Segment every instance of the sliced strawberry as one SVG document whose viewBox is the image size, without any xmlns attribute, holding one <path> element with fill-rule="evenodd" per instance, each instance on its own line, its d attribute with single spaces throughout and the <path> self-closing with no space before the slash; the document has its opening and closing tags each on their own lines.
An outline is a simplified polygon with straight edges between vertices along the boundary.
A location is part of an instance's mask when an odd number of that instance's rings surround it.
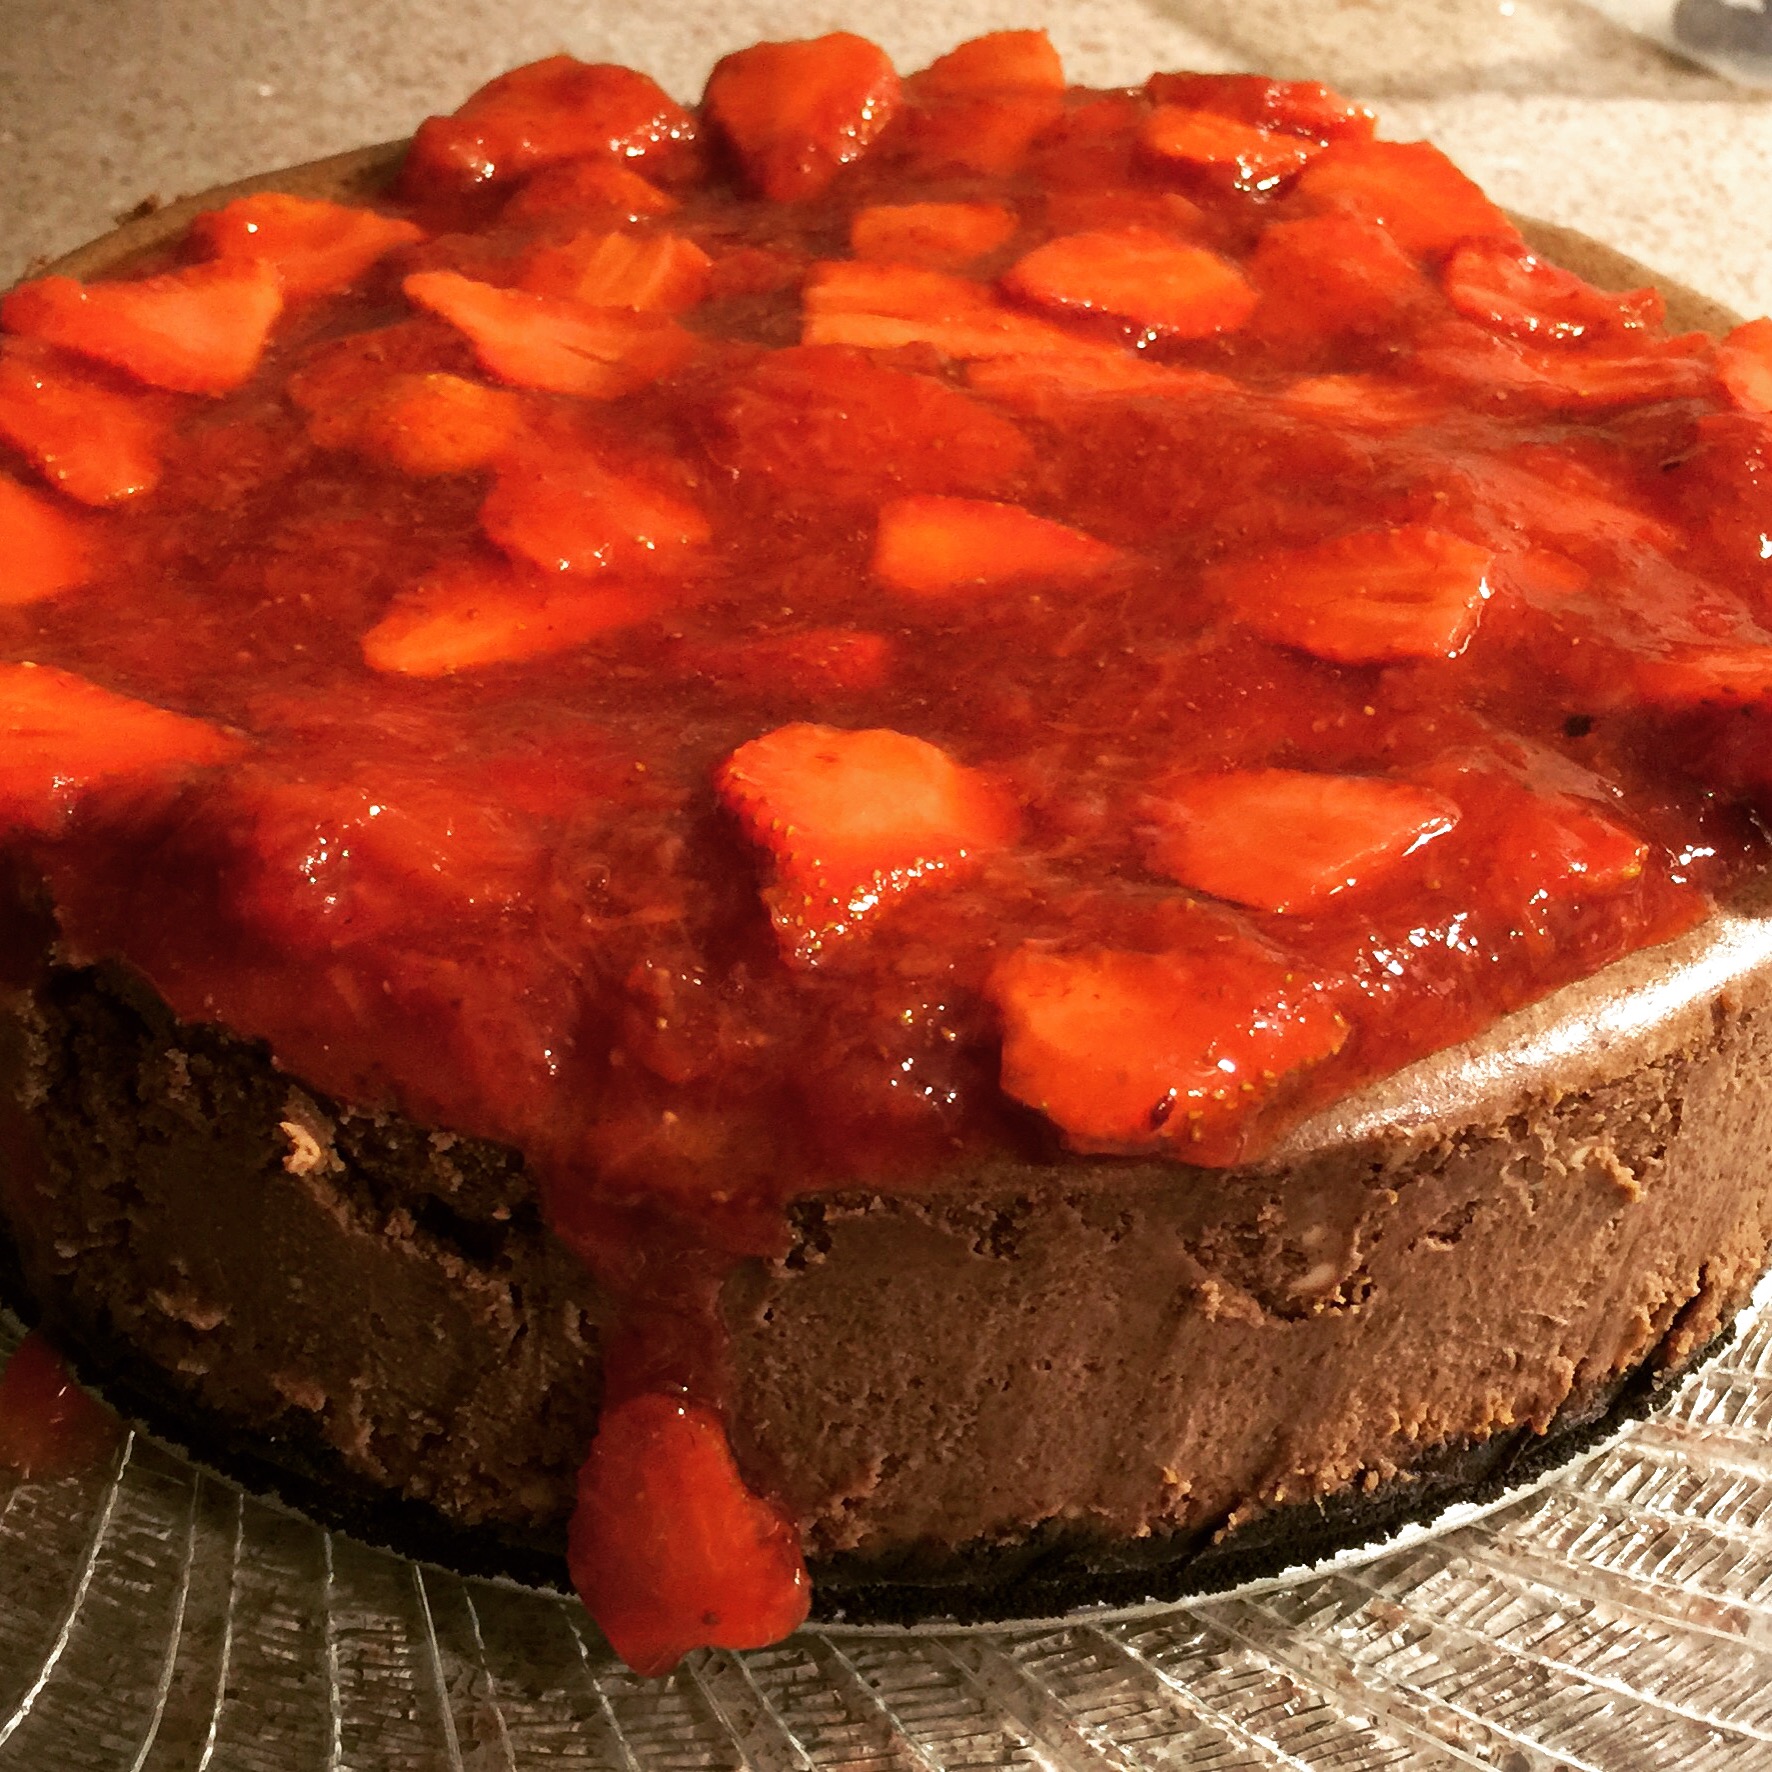
<svg viewBox="0 0 1772 1772">
<path fill-rule="evenodd" d="M 1307 914 L 1334 897 L 1382 877 L 1401 860 L 1455 827 L 1460 809 L 1447 797 L 1411 783 L 1274 768 L 1184 777 L 1164 784 L 1149 808 L 1156 828 L 1147 848 L 1153 869 L 1187 886 L 1259 910 L 1291 915 Z"/>
<path fill-rule="evenodd" d="M 1201 207 L 1177 191 L 1140 188 L 1060 188 L 1046 192 L 1044 210 L 1048 231 L 1054 236 L 1096 231 L 1143 233 L 1175 238 L 1198 237 L 1207 224 Z"/>
<path fill-rule="evenodd" d="M 904 892 L 951 878 L 1012 838 L 1019 822 L 1012 802 L 975 771 L 965 768 L 932 743 L 889 729 L 850 731 L 807 722 L 781 727 L 739 747 L 716 772 L 716 788 L 751 840 L 771 853 L 775 886 L 766 896 L 784 948 L 792 959 L 815 965 L 826 940 L 844 936 Z"/>
<path fill-rule="evenodd" d="M 1458 536 L 1423 525 L 1357 531 L 1306 547 L 1269 552 L 1220 566 L 1207 574 L 1210 588 L 1228 601 L 1238 619 L 1261 635 L 1335 662 L 1357 664 L 1457 656 L 1471 638 L 1487 595 L 1494 554 Z"/>
<path fill-rule="evenodd" d="M 0 814 L 0 821 L 47 833 L 61 823 L 87 788 L 114 782 L 175 778 L 188 769 L 225 760 L 240 752 L 241 740 L 220 728 L 102 688 L 54 666 L 0 664 Z"/>
<path fill-rule="evenodd" d="M 1009 206 L 988 201 L 867 206 L 857 211 L 850 221 L 851 249 L 857 258 L 942 269 L 956 269 L 999 248 L 1012 237 L 1020 222 Z"/>
<path fill-rule="evenodd" d="M 1690 645 L 1670 648 L 1663 657 L 1637 659 L 1630 674 L 1640 698 L 1651 705 L 1675 710 L 1717 705 L 1728 706 L 1759 702 L 1772 695 L 1772 645 L 1722 644 L 1713 646 Z"/>
<path fill-rule="evenodd" d="M 651 573 L 681 568 L 690 554 L 708 540 L 712 531 L 703 512 L 685 496 L 633 474 L 615 472 L 590 453 L 550 450 L 509 456 L 500 466 L 494 487 L 481 508 L 481 525 L 488 537 L 514 558 L 553 573 L 585 573 L 610 569 Z"/>
<path fill-rule="evenodd" d="M 81 584 L 89 574 L 91 562 L 87 533 L 81 522 L 54 503 L 0 471 L 0 606 L 24 605 L 48 598 Z"/>
<path fill-rule="evenodd" d="M 446 270 L 409 275 L 402 286 L 410 300 L 444 318 L 472 342 L 481 365 L 493 376 L 518 386 L 603 399 L 617 398 L 682 367 L 696 347 L 692 336 L 667 317 L 585 307 L 579 303 L 491 285 Z"/>
<path fill-rule="evenodd" d="M 1032 447 L 1011 422 L 934 378 L 876 366 L 862 351 L 832 346 L 809 346 L 771 352 L 730 389 L 718 407 L 713 451 L 724 466 L 821 500 L 868 504 L 895 491 L 977 493 L 999 492 L 1017 480 L 1033 463 Z"/>
<path fill-rule="evenodd" d="M 1211 251 L 1144 233 L 1080 233 L 1053 239 L 1017 261 L 1001 278 L 1004 287 L 1024 299 L 1063 310 L 1104 313 L 1153 331 L 1181 338 L 1204 337 L 1241 326 L 1255 306 L 1256 296 L 1237 268 Z"/>
<path fill-rule="evenodd" d="M 848 261 L 815 264 L 804 285 L 804 344 L 834 344 L 886 350 L 924 342 L 950 358 L 964 360 L 1007 355 L 1102 354 L 1119 348 L 1082 340 L 1040 319 L 1008 308 L 981 282 L 932 270 Z"/>
<path fill-rule="evenodd" d="M 98 506 L 118 503 L 149 493 L 158 483 L 168 426 L 143 400 L 109 390 L 43 348 L 18 343 L 0 349 L 0 436 L 18 450 L 57 489 L 82 503 Z"/>
<path fill-rule="evenodd" d="M 710 279 L 710 296 L 715 299 L 749 295 L 771 294 L 798 285 L 810 261 L 797 251 L 778 248 L 735 245 L 715 252 Z"/>
<path fill-rule="evenodd" d="M 338 407 L 315 412 L 308 426 L 309 437 L 322 448 L 350 449 L 418 477 L 466 472 L 487 467 L 514 445 L 523 425 L 522 397 L 449 374 L 396 375 L 369 393 Z"/>
<path fill-rule="evenodd" d="M 569 1537 L 569 1565 L 576 1590 L 620 1659 L 641 1676 L 662 1676 L 693 1648 L 759 1649 L 790 1635 L 808 1615 L 810 1588 L 795 1528 L 785 1512 L 744 1485 L 718 1416 L 704 1405 L 675 1396 L 641 1393 L 605 1409 L 580 1477 Z"/>
<path fill-rule="evenodd" d="M 472 367 L 472 350 L 459 332 L 441 320 L 425 314 L 388 326 L 336 337 L 317 347 L 289 378 L 286 389 L 290 401 L 303 412 L 314 414 L 339 409 L 379 389 L 394 376 L 463 372 Z"/>
<path fill-rule="evenodd" d="M 588 157 L 624 162 L 680 162 L 695 136 L 695 119 L 643 73 L 617 65 L 584 63 L 559 54 L 510 71 L 477 90 L 452 116 L 427 118 L 417 131 L 402 171 L 402 185 L 409 194 L 450 193 L 484 183 L 506 181 L 552 163 Z"/>
<path fill-rule="evenodd" d="M 1281 959 L 1251 944 L 1237 944 L 1198 957 L 1095 949 L 1067 955 L 1024 947 L 996 967 L 986 987 L 1003 1023 L 1002 1086 L 1007 1094 L 1048 1116 L 1074 1148 L 1097 1151 L 1168 1147 L 1189 1161 L 1214 1165 L 1234 1164 L 1243 1152 L 1250 1114 L 1293 1073 L 1335 1054 L 1346 1038 L 1348 1027 L 1331 1002 Z"/>
<path fill-rule="evenodd" d="M 904 168 L 919 177 L 930 178 L 969 173 L 1004 179 L 1020 169 L 1035 139 L 1065 115 L 1063 98 L 1059 92 L 1035 89 L 941 98 L 912 107 L 907 113 L 903 143 Z"/>
<path fill-rule="evenodd" d="M 808 40 L 760 43 L 725 57 L 713 68 L 703 100 L 704 111 L 732 148 L 748 181 L 765 197 L 777 201 L 808 199 L 822 193 L 843 167 L 860 157 L 891 120 L 899 104 L 899 79 L 885 53 L 866 39 L 844 31 Z"/>
<path fill-rule="evenodd" d="M 1017 505 L 953 497 L 925 496 L 896 499 L 881 509 L 872 563 L 874 576 L 894 589 L 921 597 L 940 597 L 963 588 L 993 586 L 1021 579 L 1087 580 L 1111 569 L 1124 558 L 1119 550 L 1069 526 L 1038 516 Z"/>
<path fill-rule="evenodd" d="M 275 192 L 261 192 L 240 199 L 197 217 L 190 228 L 193 240 L 218 259 L 230 262 L 264 262 L 277 270 L 286 300 L 302 299 L 349 287 L 390 250 L 425 238 L 418 224 L 363 208 Z"/>
<path fill-rule="evenodd" d="M 82 1473 L 109 1459 L 123 1434 L 118 1416 L 79 1387 L 59 1354 L 40 1332 L 33 1330 L 13 1352 L 0 1375 L 0 1467 L 26 1480 L 43 1481 Z"/>
<path fill-rule="evenodd" d="M 467 562 L 432 576 L 401 597 L 362 639 L 363 657 L 374 670 L 419 677 L 435 677 L 496 664 L 519 662 L 576 648 L 595 636 L 652 618 L 663 607 L 659 589 L 603 580 L 575 581 L 491 562 Z"/>
<path fill-rule="evenodd" d="M 1270 224 L 1263 232 L 1248 263 L 1248 272 L 1263 302 L 1252 324 L 1263 335 L 1308 343 L 1393 330 L 1406 310 L 1430 296 L 1433 288 L 1411 258 L 1383 228 L 1351 215 L 1322 215 Z"/>
<path fill-rule="evenodd" d="M 1419 373 L 1497 398 L 1519 398 L 1548 409 L 1587 410 L 1619 405 L 1700 397 L 1714 387 L 1717 371 L 1715 343 L 1702 333 L 1669 338 L 1645 337 L 1629 349 L 1543 348 L 1518 339 L 1455 323 L 1423 341 L 1412 361 Z"/>
<path fill-rule="evenodd" d="M 643 221 L 668 214 L 680 207 L 679 200 L 625 165 L 600 159 L 578 159 L 545 166 L 529 177 L 509 199 L 500 213 L 500 223 L 530 224 L 558 217 L 610 223 Z"/>
<path fill-rule="evenodd" d="M 1147 80 L 1144 93 L 1157 105 L 1209 111 L 1268 129 L 1286 130 L 1322 142 L 1371 139 L 1376 125 L 1376 113 L 1324 85 L 1312 82 L 1274 80 L 1251 74 L 1156 73 Z"/>
<path fill-rule="evenodd" d="M 664 231 L 639 234 L 618 231 L 592 231 L 557 245 L 538 248 L 525 260 L 520 286 L 539 294 L 572 300 L 588 306 L 670 314 L 687 311 L 705 299 L 710 289 L 712 261 L 691 239 Z"/>
<path fill-rule="evenodd" d="M 1772 318 L 1760 318 L 1742 324 L 1731 331 L 1717 347 L 1718 368 L 1723 384 L 1736 406 L 1745 411 L 1759 413 L 1772 413 Z"/>
<path fill-rule="evenodd" d="M 1066 83 L 1061 59 L 1044 30 L 1008 30 L 989 33 L 962 43 L 911 78 L 918 94 L 982 94 L 1022 90 L 1062 93 Z"/>
<path fill-rule="evenodd" d="M 1521 791 L 1510 804 L 1491 871 L 1504 890 L 1518 895 L 1523 888 L 1531 900 L 1588 898 L 1618 892 L 1641 878 L 1649 849 L 1640 837 L 1607 817 L 1594 803 L 1570 794 Z"/>
<path fill-rule="evenodd" d="M 884 634 L 852 628 L 819 628 L 695 650 L 685 659 L 691 668 L 724 684 L 767 694 L 793 693 L 866 692 L 883 686 L 891 674 L 893 645 Z"/>
<path fill-rule="evenodd" d="M 1156 159 L 1223 174 L 1235 188 L 1268 191 L 1301 171 L 1321 150 L 1321 145 L 1299 136 L 1279 133 L 1214 112 L 1162 104 L 1151 114 L 1140 131 L 1140 145 Z"/>
<path fill-rule="evenodd" d="M 1353 430 L 1382 431 L 1403 430 L 1431 423 L 1446 416 L 1447 402 L 1428 390 L 1406 387 L 1377 376 L 1342 374 L 1306 378 L 1293 382 L 1279 394 L 1279 404 L 1287 411 Z"/>
<path fill-rule="evenodd" d="M 1385 227 L 1404 250 L 1419 257 L 1436 256 L 1468 239 L 1518 243 L 1518 230 L 1475 184 L 1429 143 L 1368 140 L 1336 142 L 1304 171 L 1296 188 L 1297 195 L 1314 207 L 1347 213 Z"/>
<path fill-rule="evenodd" d="M 1519 247 L 1490 241 L 1463 244 L 1454 251 L 1442 271 L 1443 288 L 1453 307 L 1467 318 L 1523 338 L 1555 343 L 1655 329 L 1663 322 L 1664 304 L 1658 291 L 1648 288 L 1619 293 L 1607 292 Z"/>
<path fill-rule="evenodd" d="M 15 334 L 34 337 L 124 370 L 149 385 L 185 393 L 222 394 L 244 384 L 256 371 L 284 301 L 277 271 L 264 263 L 222 261 L 191 266 L 142 279 L 85 285 L 66 277 L 49 277 L 19 286 L 0 302 L 0 324 Z"/>
<path fill-rule="evenodd" d="M 1126 351 L 1115 355 L 1008 357 L 981 360 L 968 364 L 965 378 L 972 389 L 1021 411 L 1052 418 L 1079 400 L 1140 396 L 1181 400 L 1218 398 L 1239 393 L 1238 383 L 1208 371 L 1158 364 Z"/>
</svg>

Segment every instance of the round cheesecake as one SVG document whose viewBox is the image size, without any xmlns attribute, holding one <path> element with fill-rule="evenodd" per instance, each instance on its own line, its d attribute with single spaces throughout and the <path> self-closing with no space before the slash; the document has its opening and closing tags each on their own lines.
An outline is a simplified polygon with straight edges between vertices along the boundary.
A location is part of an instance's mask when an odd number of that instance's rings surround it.
<svg viewBox="0 0 1772 1772">
<path fill-rule="evenodd" d="M 1055 1081 L 1043 1063 L 1051 958 L 1072 953 L 1061 930 L 1035 937 L 981 976 L 990 1013 L 967 1061 L 1002 1066 L 982 1123 L 931 1147 L 920 1129 L 905 1161 L 883 1161 L 865 1138 L 767 1183 L 741 1150 L 629 1169 L 611 1151 L 592 1207 L 566 1203 L 553 1133 L 512 1135 L 474 1098 L 448 1113 L 448 1076 L 433 1093 L 409 1058 L 357 1087 L 326 1055 L 326 949 L 291 945 L 315 971 L 317 1009 L 290 1009 L 288 1050 L 266 1001 L 290 1002 L 303 974 L 280 959 L 240 1015 L 214 983 L 259 964 L 162 934 L 149 895 L 198 876 L 211 852 L 187 839 L 183 811 L 149 794 L 106 824 L 94 873 L 89 850 L 39 831 L 12 846 L 7 894 L 4 1288 L 111 1397 L 201 1456 L 320 1515 L 457 1565 L 559 1581 L 570 1520 L 584 1504 L 587 1447 L 638 1394 L 705 1400 L 745 1491 L 792 1524 L 822 1617 L 913 1619 L 1034 1616 L 1218 1587 L 1379 1536 L 1405 1520 L 1518 1481 L 1642 1405 L 1725 1331 L 1772 1249 L 1772 921 L 1762 914 L 1758 840 L 1738 817 L 1704 854 L 1729 856 L 1709 898 L 1611 925 L 1594 966 L 1549 922 L 1531 974 L 1473 1031 L 1371 1041 L 1339 1084 L 1299 1081 L 1277 1059 L 1251 1093 L 1277 1102 L 1246 1136 L 1202 1096 L 1193 1148 L 1168 1124 L 1174 1087 L 1148 1126 L 1102 1130 L 1099 1092 L 1083 1108 L 1066 1092 L 1094 1061 L 1063 1051 Z M 762 819 L 778 758 L 755 748 L 783 733 L 860 731 L 839 686 L 711 755 L 720 856 L 759 850 L 764 916 L 746 912 L 777 944 L 785 990 L 802 978 L 859 1002 L 877 988 L 855 945 L 968 876 L 949 853 L 875 871 L 872 899 L 843 898 L 843 918 L 808 909 L 823 888 Z M 223 190 L 130 225 L 53 269 L 103 289 L 108 280 L 178 275 L 192 219 L 268 193 L 389 208 L 405 148 L 378 148 Z M 1145 152 L 1195 169 L 1154 182 L 1163 197 L 1211 205 L 1281 203 L 1302 166 L 1336 162 L 1336 127 L 1311 119 L 1260 125 L 1297 153 L 1284 171 L 1227 185 L 1193 135 L 1247 92 L 1159 89 Z M 753 233 L 722 255 L 720 224 L 700 238 L 752 354 L 711 374 L 760 374 L 761 353 L 795 349 L 780 333 L 782 240 Z M 1110 300 L 1044 298 L 1038 253 L 1074 237 L 1148 249 L 1149 206 L 1117 234 L 1058 234 L 1020 255 L 1001 280 L 1022 295 L 1006 326 L 1033 315 L 1082 341 L 1072 375 L 1130 347 L 1100 324 Z M 1146 850 L 1188 916 L 1255 909 L 1263 941 L 1326 914 L 1224 874 L 1222 855 L 1176 860 L 1174 845 Z M 1535 514 L 1534 572 L 1481 589 L 1548 608 L 1579 551 L 1570 524 L 1622 523 L 1619 503 L 1565 469 L 1577 516 Z M 762 198 L 792 215 L 807 160 L 752 146 L 746 112 L 712 87 L 702 120 Z M 1598 291 L 1630 291 L 1645 275 L 1563 230 L 1523 223 L 1514 259 L 1547 276 L 1552 260 Z M 448 201 L 419 206 L 426 241 L 471 239 L 486 186 L 564 184 L 576 154 L 513 173 L 463 174 Z M 329 344 L 388 328 L 388 361 L 407 372 L 381 304 L 285 323 L 313 438 L 315 364 Z M 506 289 L 495 244 L 435 246 L 413 240 L 404 286 L 414 304 L 460 294 L 461 266 Z M 1398 651 L 1352 652 L 1313 627 L 1262 643 L 1307 654 L 1357 685 L 1416 668 Z M 1363 1049 L 1354 1010 L 1263 1010 L 1314 1046 L 1300 1078 Z M 625 1020 L 598 1062 L 641 1066 L 693 1095 L 705 1073 Z M 1019 798 L 1020 838 L 985 772 L 968 807 L 968 846 L 1024 843 L 1033 796 Z M 915 331 L 863 347 L 888 374 L 953 379 L 943 349 Z M 238 916 L 243 875 L 217 863 L 222 882 L 151 899 L 184 922 Z M 420 137 L 422 167 L 494 164 L 489 124 Z M 1179 323 L 1158 315 L 1135 341 L 1162 374 L 1223 378 L 1229 362 L 1164 352 Z M 930 205 L 977 212 L 1022 187 L 991 184 L 977 166 L 931 181 Z M 1753 698 L 1733 686 L 1699 690 L 1682 702 L 1671 751 Z M 473 663 L 427 673 L 407 661 L 385 707 L 459 696 Z M 1568 698 L 1570 742 L 1624 714 L 1590 682 Z M 1640 842 L 1610 888 L 1633 892 L 1646 864 L 1683 888 L 1686 863 Z M 1689 293 L 1667 292 L 1673 323 L 1721 332 L 1730 318 Z M 1333 381 L 1286 336 L 1270 346 L 1289 386 Z M 533 373 L 482 348 L 474 387 L 535 387 Z M 242 773 L 256 792 L 254 726 L 234 711 L 243 747 L 194 766 Z M 80 668 L 84 643 L 18 641 L 35 668 Z M 871 569 L 888 593 L 927 598 L 876 542 Z M 967 87 L 953 107 L 1026 104 L 1027 88 Z M 1416 768 L 1407 791 L 1456 800 L 1454 777 Z M 194 679 L 160 701 L 191 719 L 210 711 Z M 1261 778 L 1327 769 L 1293 743 Z M 1721 763 L 1709 802 L 1751 800 L 1751 788 Z M 1410 856 L 1450 828 L 1460 809 L 1411 826 Z M 958 128 L 935 81 L 925 93 L 935 135 Z M 757 882 L 739 862 L 715 889 L 752 900 Z M 1455 569 L 1473 543 L 1438 542 L 1435 572 Z M 1506 832 L 1537 816 L 1525 800 L 1494 815 Z M 1670 425 L 1683 385 L 1640 423 Z M 1383 372 L 1370 335 L 1351 374 Z M 1261 534 L 1224 544 L 1235 568 Z M 1129 1051 L 1144 1037 L 1136 1015 L 1123 1020 Z M 1573 873 L 1597 880 L 1603 862 L 1583 858 Z M 615 429 L 626 390 L 608 396 Z"/>
</svg>

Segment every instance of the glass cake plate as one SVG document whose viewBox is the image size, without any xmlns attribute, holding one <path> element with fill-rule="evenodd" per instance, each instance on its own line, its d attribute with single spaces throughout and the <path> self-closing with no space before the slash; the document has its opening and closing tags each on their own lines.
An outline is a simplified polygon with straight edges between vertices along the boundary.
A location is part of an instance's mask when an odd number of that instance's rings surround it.
<svg viewBox="0 0 1772 1772">
<path fill-rule="evenodd" d="M 1190 1604 L 960 1631 L 818 1627 L 761 1652 L 694 1654 L 666 1681 L 638 1679 L 611 1659 L 576 1603 L 551 1594 L 453 1575 L 322 1530 L 133 1434 L 104 1470 L 0 1490 L 0 1772 L 505 1772 L 553 1766 L 648 1772 L 944 1771 L 964 1767 L 1255 1769 L 1597 1768 L 1772 1769 L 1772 1285 L 1762 1285 L 1728 1346 L 1648 1417 L 1527 1491 L 1354 1557 Z"/>
</svg>

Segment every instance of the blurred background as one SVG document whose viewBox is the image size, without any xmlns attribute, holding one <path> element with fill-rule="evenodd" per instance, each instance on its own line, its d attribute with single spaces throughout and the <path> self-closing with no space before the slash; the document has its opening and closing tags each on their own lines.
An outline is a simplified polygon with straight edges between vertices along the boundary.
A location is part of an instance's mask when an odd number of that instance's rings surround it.
<svg viewBox="0 0 1772 1772">
<path fill-rule="evenodd" d="M 752 40 L 850 28 L 875 37 L 909 70 L 967 36 L 1004 26 L 1045 25 L 1076 80 L 1106 85 L 1139 81 L 1154 67 L 1249 68 L 1324 79 L 1380 106 L 1387 134 L 1432 136 L 1504 203 L 1590 232 L 1744 311 L 1772 311 L 1772 96 L 1671 55 L 1618 20 L 1665 31 L 1672 0 L 1617 0 L 1605 7 L 1564 0 L 922 0 L 888 9 L 851 0 L 507 0 L 94 0 L 0 0 L 0 286 L 104 229 L 144 198 L 171 198 L 251 173 L 406 134 L 426 113 L 447 109 L 503 67 L 559 50 L 642 66 L 680 97 L 693 99 L 717 56 Z M 1715 8 L 1752 11 L 1752 0 L 1705 0 Z"/>
</svg>

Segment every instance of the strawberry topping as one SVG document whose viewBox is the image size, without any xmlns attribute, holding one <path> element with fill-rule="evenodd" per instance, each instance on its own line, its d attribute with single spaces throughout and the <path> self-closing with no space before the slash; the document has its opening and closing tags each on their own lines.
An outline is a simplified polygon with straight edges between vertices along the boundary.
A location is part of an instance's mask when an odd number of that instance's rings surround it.
<svg viewBox="0 0 1772 1772">
<path fill-rule="evenodd" d="M 959 202 L 869 206 L 856 211 L 850 226 L 851 248 L 856 258 L 941 269 L 957 269 L 999 248 L 1013 236 L 1019 223 L 1014 210 L 1001 203 Z"/>
<path fill-rule="evenodd" d="M 898 499 L 882 507 L 873 558 L 873 574 L 891 588 L 920 597 L 939 597 L 967 587 L 985 587 L 1026 579 L 1080 580 L 1094 578 L 1120 562 L 1120 551 L 1078 530 L 1009 504 L 949 497 L 925 496 Z"/>
<path fill-rule="evenodd" d="M 522 428 L 523 414 L 519 396 L 453 374 L 397 374 L 341 405 L 315 410 L 308 426 L 309 437 L 320 447 L 353 449 L 373 461 L 390 463 L 405 473 L 421 476 L 467 472 L 490 465 L 513 446 Z"/>
<path fill-rule="evenodd" d="M 1237 268 L 1211 251 L 1137 233 L 1085 233 L 1060 237 L 1024 256 L 1003 275 L 1004 287 L 1031 301 L 1060 309 L 1105 313 L 1155 333 L 1181 338 L 1204 337 L 1241 326 L 1255 306 L 1256 296 Z"/>
<path fill-rule="evenodd" d="M 425 235 L 417 223 L 342 204 L 274 192 L 259 192 L 198 217 L 192 225 L 192 237 L 218 259 L 231 262 L 263 262 L 277 271 L 286 300 L 304 299 L 349 287 L 392 249 L 420 241 Z"/>
<path fill-rule="evenodd" d="M 1772 413 L 1772 318 L 1762 318 L 1738 325 L 1718 346 L 1718 364 L 1721 380 L 1736 405 L 1747 412 Z"/>
<path fill-rule="evenodd" d="M 522 274 L 522 287 L 540 294 L 565 298 L 593 307 L 622 308 L 651 313 L 678 313 L 697 306 L 710 292 L 712 261 L 693 241 L 665 231 L 643 235 L 614 231 L 583 234 L 561 245 L 542 248 L 529 256 Z"/>
<path fill-rule="evenodd" d="M 1143 147 L 1158 159 L 1224 173 L 1238 189 L 1269 190 L 1302 170 L 1321 149 L 1321 145 L 1300 137 L 1278 133 L 1210 111 L 1163 104 L 1150 115 L 1139 135 Z"/>
<path fill-rule="evenodd" d="M 51 352 L 22 344 L 0 346 L 0 438 L 16 447 L 54 487 L 83 503 L 99 506 L 130 500 L 153 490 L 160 478 L 165 424 L 142 399 L 113 391 Z"/>
<path fill-rule="evenodd" d="M 30 1332 L 0 1370 L 0 1467 L 25 1480 L 42 1481 L 83 1473 L 108 1460 L 123 1435 L 123 1427 L 112 1411 L 81 1389 L 52 1345 L 38 1331 Z"/>
<path fill-rule="evenodd" d="M 91 568 L 91 555 L 85 527 L 61 507 L 0 472 L 0 605 L 23 605 L 49 598 L 83 583 Z"/>
<path fill-rule="evenodd" d="M 1311 207 L 1345 213 L 1383 226 L 1406 252 L 1423 257 L 1436 256 L 1469 239 L 1515 243 L 1519 231 L 1470 179 L 1456 169 L 1439 150 L 1424 142 L 1354 141 L 1337 142 L 1307 167 L 1295 189 Z"/>
</svg>

